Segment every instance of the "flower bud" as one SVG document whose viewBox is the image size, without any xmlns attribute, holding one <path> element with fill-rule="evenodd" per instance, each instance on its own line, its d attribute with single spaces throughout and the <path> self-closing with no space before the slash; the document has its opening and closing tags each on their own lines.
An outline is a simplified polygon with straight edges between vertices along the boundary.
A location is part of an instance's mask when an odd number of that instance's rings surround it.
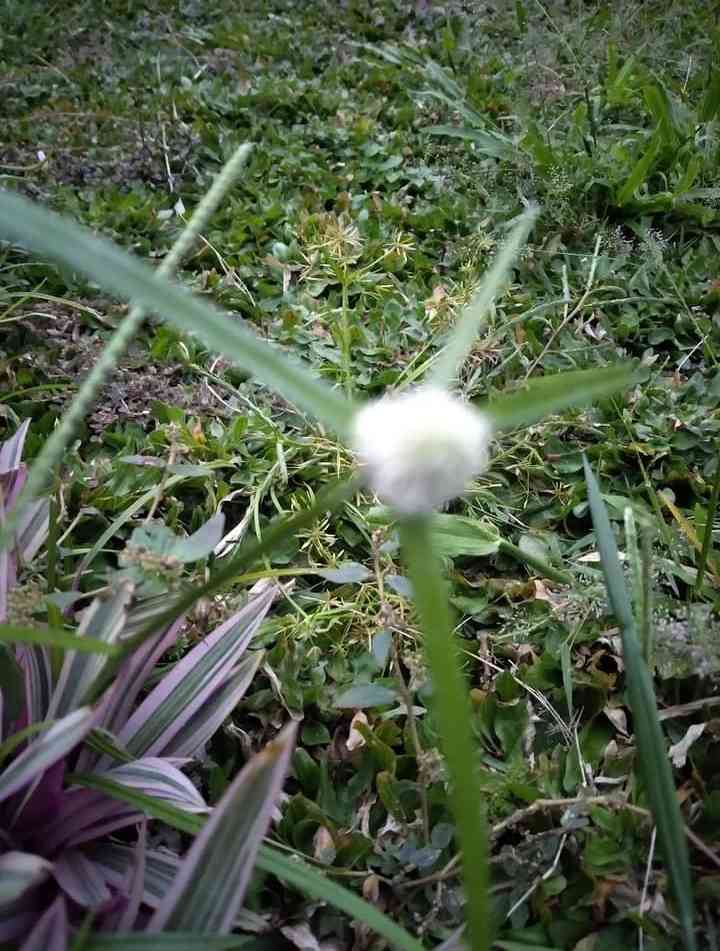
<svg viewBox="0 0 720 951">
<path fill-rule="evenodd" d="M 441 388 L 426 386 L 400 394 L 390 395 L 368 404 L 359 410 L 354 419 L 352 444 L 367 483 L 380 499 L 402 514 L 409 515 L 431 512 L 462 493 L 469 481 L 487 467 L 492 429 L 490 419 Z"/>
</svg>

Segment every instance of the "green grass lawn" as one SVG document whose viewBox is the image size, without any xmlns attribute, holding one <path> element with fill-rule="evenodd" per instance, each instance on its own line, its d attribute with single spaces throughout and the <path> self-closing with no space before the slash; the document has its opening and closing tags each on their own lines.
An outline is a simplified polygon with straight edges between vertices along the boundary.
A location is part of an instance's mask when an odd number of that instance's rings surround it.
<svg viewBox="0 0 720 951">
<path fill-rule="evenodd" d="M 181 269 L 182 283 L 248 321 L 261 337 L 305 360 L 320 378 L 359 399 L 419 382 L 430 369 L 461 306 L 470 300 L 515 217 L 535 203 L 541 215 L 461 374 L 460 391 L 480 402 L 542 375 L 635 360 L 638 381 L 629 392 L 499 437 L 490 467 L 444 517 L 443 544 L 482 756 L 479 766 L 491 830 L 492 897 L 500 948 L 615 949 L 683 948 L 637 762 L 619 630 L 608 606 L 583 475 L 583 452 L 596 472 L 641 613 L 641 629 L 689 839 L 701 948 L 720 948 L 719 558 L 712 545 L 720 415 L 720 35 L 712 5 L 702 2 L 433 2 L 334 0 L 78 0 L 69 4 L 0 2 L 0 183 L 89 226 L 152 263 L 160 263 L 215 175 L 242 141 L 255 143 L 249 163 Z M 335 513 L 305 528 L 188 616 L 183 652 L 221 622 L 258 578 L 291 581 L 252 644 L 267 654 L 245 697 L 189 775 L 215 803 L 248 757 L 292 718 L 302 722 L 273 840 L 373 902 L 432 948 L 449 938 L 462 922 L 463 895 L 422 643 L 394 526 L 372 497 L 358 492 Z M 60 609 L 130 579 L 138 599 L 169 593 L 185 578 L 204 579 L 207 559 L 183 569 L 138 545 L 138 529 L 190 535 L 220 510 L 234 542 L 262 537 L 272 518 L 308 507 L 330 479 L 352 473 L 352 457 L 321 426 L 203 345 L 150 317 L 64 457 L 52 488 L 56 558 L 42 550 L 23 569 L 8 606 L 11 623 L 57 622 Z M 127 308 L 81 277 L 0 242 L 0 440 L 30 417 L 27 459 L 37 453 Z M 364 926 L 257 873 L 244 912 L 250 932 L 273 935 L 273 949 L 384 948 Z M 503 544 L 487 544 L 469 523 L 479 523 Z M 634 516 L 638 540 L 627 539 L 628 509 Z"/>
</svg>

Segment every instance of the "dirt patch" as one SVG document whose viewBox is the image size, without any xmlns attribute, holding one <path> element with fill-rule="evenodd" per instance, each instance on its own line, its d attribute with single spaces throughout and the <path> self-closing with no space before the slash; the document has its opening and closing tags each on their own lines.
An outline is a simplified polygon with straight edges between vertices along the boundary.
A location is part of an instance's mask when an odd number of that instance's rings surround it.
<svg viewBox="0 0 720 951">
<path fill-rule="evenodd" d="M 180 364 L 164 363 L 152 360 L 144 348 L 131 347 L 109 381 L 102 389 L 93 409 L 85 420 L 95 440 L 105 430 L 119 422 L 136 422 L 143 426 L 152 419 L 152 403 L 159 401 L 180 408 L 194 415 L 227 416 L 229 411 L 215 397 L 203 382 L 188 383 L 186 368 Z M 42 304 L 49 319 L 35 318 L 29 328 L 34 334 L 42 334 L 47 346 L 43 354 L 33 353 L 32 363 L 35 369 L 44 371 L 49 382 L 64 381 L 80 384 L 98 360 L 107 342 L 107 336 L 84 326 L 76 314 L 58 305 Z M 108 313 L 108 305 L 102 302 L 83 302 L 101 313 Z M 61 408 L 71 397 L 61 394 L 52 400 Z"/>
</svg>

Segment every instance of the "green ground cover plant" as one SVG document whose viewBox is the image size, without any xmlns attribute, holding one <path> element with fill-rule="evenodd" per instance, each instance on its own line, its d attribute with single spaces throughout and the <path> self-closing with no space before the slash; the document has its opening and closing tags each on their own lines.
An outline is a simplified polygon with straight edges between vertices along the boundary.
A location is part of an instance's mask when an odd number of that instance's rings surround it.
<svg viewBox="0 0 720 951">
<path fill-rule="evenodd" d="M 175 3 L 84 2 L 70 4 L 60 41 L 53 9 L 37 3 L 0 6 L 4 138 L 0 158 L 1 533 L 0 939 L 12 947 L 84 947 L 463 948 L 716 948 L 718 940 L 717 613 L 717 307 L 718 33 L 707 5 L 406 4 Z M 447 419 L 418 455 L 410 420 L 393 431 L 383 402 L 368 439 L 358 436 L 362 406 L 425 385 L 476 408 L 494 436 L 487 460 L 482 446 Z M 96 826 L 38 842 L 36 823 L 92 802 Z M 444 490 L 459 473 L 468 475 L 466 492 Z M 251 635 L 238 624 L 254 610 Z"/>
</svg>

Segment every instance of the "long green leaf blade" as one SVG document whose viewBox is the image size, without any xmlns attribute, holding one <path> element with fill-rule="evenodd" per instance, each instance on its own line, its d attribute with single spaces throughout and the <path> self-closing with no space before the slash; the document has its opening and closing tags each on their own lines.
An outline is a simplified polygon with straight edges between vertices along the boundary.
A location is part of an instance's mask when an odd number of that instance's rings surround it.
<svg viewBox="0 0 720 951">
<path fill-rule="evenodd" d="M 424 635 L 424 646 L 433 682 L 434 710 L 450 775 L 452 809 L 456 822 L 458 844 L 463 853 L 463 875 L 467 900 L 466 917 L 473 951 L 485 951 L 491 944 L 491 928 L 488 894 L 489 876 L 487 828 L 477 770 L 479 757 L 471 726 L 472 718 L 468 686 L 461 667 L 458 648 L 454 638 L 447 586 L 442 577 L 440 564 L 432 546 L 432 522 L 426 516 L 400 521 L 400 535 Z"/>
<path fill-rule="evenodd" d="M 498 431 L 508 430 L 529 425 L 547 415 L 568 407 L 584 404 L 611 395 L 633 384 L 636 372 L 630 364 L 619 364 L 607 368 L 576 371 L 556 374 L 531 380 L 523 389 L 496 398 L 478 407 L 492 418 L 494 428 Z"/>
<path fill-rule="evenodd" d="M 112 656 L 118 654 L 120 649 L 117 645 L 89 637 L 80 637 L 76 634 L 60 628 L 44 627 L 40 628 L 28 627 L 20 625 L 4 624 L 0 626 L 0 641 L 11 643 L 24 643 L 50 646 L 78 652 L 93 653 Z"/>
<path fill-rule="evenodd" d="M 71 267 L 98 282 L 105 290 L 132 300 L 186 332 L 192 333 L 213 351 L 223 353 L 248 372 L 341 434 L 348 432 L 353 407 L 340 393 L 323 384 L 307 369 L 263 341 L 236 316 L 232 318 L 167 280 L 163 280 L 146 265 L 92 232 L 10 193 L 0 193 L 0 233 Z"/>
<path fill-rule="evenodd" d="M 526 239 L 538 214 L 537 209 L 530 209 L 522 215 L 499 252 L 470 304 L 465 308 L 452 332 L 431 373 L 429 382 L 442 387 L 448 387 L 458 373 L 462 363 L 473 347 L 479 330 L 494 300 L 507 278 L 509 271 Z"/>
<path fill-rule="evenodd" d="M 686 948 L 692 951 L 696 948 L 693 926 L 694 908 L 689 858 L 683 822 L 665 742 L 658 717 L 652 678 L 643 659 L 636 633 L 633 609 L 625 582 L 614 536 L 598 484 L 588 462 L 583 459 L 588 497 L 610 604 L 621 626 L 628 694 L 633 715 L 640 770 L 652 809 L 677 905 Z"/>
</svg>

